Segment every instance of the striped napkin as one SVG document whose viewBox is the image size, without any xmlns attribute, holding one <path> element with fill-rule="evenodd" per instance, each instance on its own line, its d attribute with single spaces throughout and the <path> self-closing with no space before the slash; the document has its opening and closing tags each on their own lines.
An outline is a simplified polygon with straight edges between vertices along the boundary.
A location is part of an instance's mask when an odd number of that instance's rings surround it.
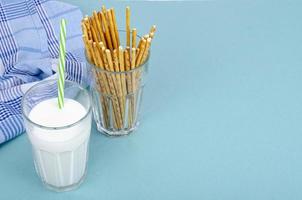
<svg viewBox="0 0 302 200">
<path fill-rule="evenodd" d="M 56 77 L 56 73 L 58 61 L 59 45 L 60 19 L 65 18 L 67 22 L 66 52 L 66 67 L 67 79 L 80 83 L 84 83 L 87 79 L 85 71 L 85 66 L 82 43 L 80 22 L 82 18 L 82 12 L 76 7 L 62 2 L 50 0 L 0 0 L 0 143 L 8 141 L 23 133 L 24 129 L 21 113 L 21 99 L 24 93 L 34 84 L 41 80 Z"/>
</svg>

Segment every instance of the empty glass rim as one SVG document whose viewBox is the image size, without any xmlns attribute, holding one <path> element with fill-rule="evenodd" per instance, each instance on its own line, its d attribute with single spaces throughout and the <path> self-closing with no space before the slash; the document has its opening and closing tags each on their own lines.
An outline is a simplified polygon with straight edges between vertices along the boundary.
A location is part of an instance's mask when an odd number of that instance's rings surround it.
<svg viewBox="0 0 302 200">
<path fill-rule="evenodd" d="M 23 117 L 29 122 L 34 125 L 40 128 L 50 130 L 60 130 L 73 127 L 81 122 L 85 119 L 87 118 L 87 117 L 91 112 L 92 108 L 92 104 L 89 92 L 83 87 L 79 84 L 75 82 L 67 80 L 64 81 L 73 84 L 78 87 L 86 93 L 89 99 L 89 107 L 87 110 L 86 114 L 81 118 L 75 122 L 71 124 L 68 125 L 55 127 L 42 125 L 35 122 L 30 119 L 26 114 L 24 109 L 25 99 L 26 97 L 29 93 L 43 84 L 54 82 L 58 82 L 57 81 L 56 79 L 52 79 L 48 80 L 43 80 L 35 84 L 26 91 L 22 98 L 21 103 L 21 109 Z"/>
<path fill-rule="evenodd" d="M 133 72 L 137 70 L 140 70 L 149 60 L 151 52 L 149 48 L 149 50 L 148 55 L 145 61 L 141 64 L 133 69 L 129 70 L 121 71 L 120 72 L 114 71 L 109 71 L 105 69 L 102 69 L 99 67 L 90 62 L 87 56 L 86 51 L 84 48 L 84 52 L 87 63 L 88 63 L 95 68 L 98 72 L 102 72 L 114 74 L 125 74 Z M 123 32 L 127 33 L 126 32 L 125 30 L 118 30 L 118 32 Z M 135 36 L 140 39 L 143 38 L 139 35 Z"/>
</svg>

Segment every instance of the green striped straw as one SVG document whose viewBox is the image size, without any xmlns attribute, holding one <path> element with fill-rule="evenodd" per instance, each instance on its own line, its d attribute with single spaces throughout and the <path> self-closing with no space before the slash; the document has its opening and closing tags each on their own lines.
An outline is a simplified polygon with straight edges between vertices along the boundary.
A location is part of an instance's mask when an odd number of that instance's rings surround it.
<svg viewBox="0 0 302 200">
<path fill-rule="evenodd" d="M 64 106 L 64 94 L 65 76 L 65 61 L 66 47 L 65 42 L 66 44 L 66 23 L 65 19 L 62 19 L 60 25 L 60 39 L 59 58 L 59 63 L 58 70 L 59 74 L 58 83 L 58 105 L 61 110 Z"/>
</svg>

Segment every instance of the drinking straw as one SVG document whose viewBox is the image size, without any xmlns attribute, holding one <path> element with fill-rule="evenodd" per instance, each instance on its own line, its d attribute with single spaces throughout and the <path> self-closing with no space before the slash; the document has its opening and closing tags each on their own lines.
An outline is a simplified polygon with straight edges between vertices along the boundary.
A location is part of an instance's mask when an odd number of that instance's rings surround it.
<svg viewBox="0 0 302 200">
<path fill-rule="evenodd" d="M 59 58 L 59 65 L 58 70 L 59 74 L 58 85 L 58 105 L 61 110 L 64 106 L 64 91 L 65 79 L 64 75 L 65 67 L 65 61 L 66 47 L 65 42 L 66 44 L 66 23 L 65 19 L 62 19 L 60 25 L 60 39 Z"/>
</svg>

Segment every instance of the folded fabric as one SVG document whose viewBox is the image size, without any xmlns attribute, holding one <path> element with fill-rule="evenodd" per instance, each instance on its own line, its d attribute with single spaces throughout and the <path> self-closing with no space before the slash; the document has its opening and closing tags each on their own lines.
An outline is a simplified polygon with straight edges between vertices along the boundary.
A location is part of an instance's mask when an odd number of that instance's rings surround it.
<svg viewBox="0 0 302 200">
<path fill-rule="evenodd" d="M 24 129 L 21 111 L 21 99 L 25 92 L 34 84 L 44 79 L 56 77 L 56 71 L 58 62 L 60 21 L 63 17 L 67 20 L 66 55 L 66 79 L 81 83 L 87 81 L 83 50 L 80 22 L 82 18 L 81 11 L 76 7 L 62 2 L 50 0 L 0 0 L 0 144 L 9 140 L 23 133 Z"/>
</svg>

